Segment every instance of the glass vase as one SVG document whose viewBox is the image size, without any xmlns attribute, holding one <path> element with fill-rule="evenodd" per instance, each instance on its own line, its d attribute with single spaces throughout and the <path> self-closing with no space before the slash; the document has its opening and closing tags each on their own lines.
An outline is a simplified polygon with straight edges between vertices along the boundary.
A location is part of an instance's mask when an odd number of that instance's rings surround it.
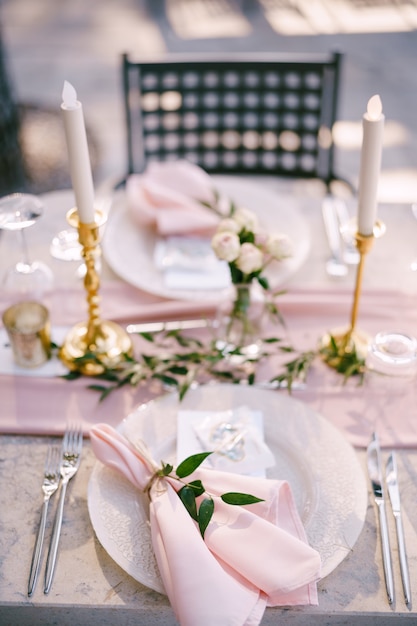
<svg viewBox="0 0 417 626">
<path fill-rule="evenodd" d="M 217 313 L 217 340 L 225 345 L 223 346 L 230 350 L 243 349 L 247 350 L 250 349 L 254 351 L 259 349 L 259 340 L 262 334 L 262 326 L 264 321 L 265 311 L 265 301 L 261 289 L 256 290 L 255 286 L 250 283 L 244 283 L 242 284 L 233 284 L 231 292 L 228 297 L 219 307 Z"/>
</svg>

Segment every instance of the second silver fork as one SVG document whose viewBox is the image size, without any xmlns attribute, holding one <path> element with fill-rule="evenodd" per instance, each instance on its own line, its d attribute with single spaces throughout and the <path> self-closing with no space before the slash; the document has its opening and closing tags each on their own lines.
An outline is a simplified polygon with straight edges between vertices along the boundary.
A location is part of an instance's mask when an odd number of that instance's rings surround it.
<svg viewBox="0 0 417 626">
<path fill-rule="evenodd" d="M 50 590 L 54 573 L 61 529 L 66 491 L 69 481 L 76 473 L 80 463 L 83 439 L 82 429 L 72 429 L 66 431 L 63 439 L 62 448 L 62 456 L 60 469 L 61 479 L 61 489 L 48 553 L 46 566 L 44 594 L 47 594 Z"/>
<path fill-rule="evenodd" d="M 45 532 L 48 508 L 51 496 L 57 491 L 60 479 L 60 447 L 52 444 L 48 448 L 45 462 L 44 475 L 42 486 L 42 491 L 44 495 L 39 526 L 33 553 L 29 578 L 28 587 L 28 596 L 32 596 L 36 584 L 40 566 L 42 550 Z"/>
</svg>

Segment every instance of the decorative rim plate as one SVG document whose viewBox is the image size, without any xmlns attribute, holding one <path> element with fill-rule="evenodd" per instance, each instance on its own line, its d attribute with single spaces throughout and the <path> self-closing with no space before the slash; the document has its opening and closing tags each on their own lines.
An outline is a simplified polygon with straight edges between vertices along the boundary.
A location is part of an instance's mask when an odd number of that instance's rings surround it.
<svg viewBox="0 0 417 626">
<path fill-rule="evenodd" d="M 169 394 L 142 405 L 124 419 L 119 428 L 132 442 L 138 437 L 146 441 L 155 459 L 176 463 L 176 424 L 178 410 L 223 410 L 236 408 L 244 405 L 263 412 L 265 438 L 276 459 L 276 465 L 267 471 L 267 477 L 289 480 L 310 544 L 319 551 L 322 559 L 322 578 L 332 572 L 352 549 L 363 527 L 368 499 L 366 481 L 354 449 L 337 429 L 319 414 L 303 403 L 280 392 L 247 386 L 214 383 L 190 389 L 180 405 L 176 394 Z M 147 499 L 123 477 L 98 461 L 93 469 L 89 484 L 88 503 L 90 518 L 97 537 L 103 547 L 118 565 L 139 582 L 158 592 L 165 593 L 151 544 Z"/>
<path fill-rule="evenodd" d="M 154 264 L 155 233 L 149 229 L 140 230 L 130 216 L 122 194 L 118 200 L 116 196 L 104 233 L 102 244 L 103 255 L 111 268 L 116 274 L 128 283 L 147 292 L 163 297 L 180 300 L 218 300 L 223 290 L 200 290 L 170 289 L 165 285 L 163 274 Z M 260 223 L 268 232 L 284 232 L 291 238 L 294 250 L 293 256 L 281 263 L 274 264 L 266 271 L 272 287 L 276 287 L 282 284 L 301 267 L 308 255 L 310 248 L 310 236 L 307 222 L 300 213 L 299 200 L 290 196 L 281 196 L 277 192 L 248 180 L 225 176 L 213 177 L 213 181 L 217 189 L 238 204 L 252 210 L 258 215 Z"/>
</svg>

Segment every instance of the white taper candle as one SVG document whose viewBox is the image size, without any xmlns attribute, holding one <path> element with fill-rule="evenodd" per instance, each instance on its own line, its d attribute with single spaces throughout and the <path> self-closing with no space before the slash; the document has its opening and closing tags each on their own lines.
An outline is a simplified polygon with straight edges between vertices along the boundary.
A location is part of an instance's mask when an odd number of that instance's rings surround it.
<svg viewBox="0 0 417 626">
<path fill-rule="evenodd" d="M 367 236 L 372 235 L 376 219 L 378 182 L 381 164 L 384 121 L 385 119 L 382 110 L 382 104 L 379 95 L 375 95 L 368 101 L 367 110 L 363 117 L 363 134 L 359 180 L 358 199 L 358 231 L 360 235 Z"/>
<path fill-rule="evenodd" d="M 68 154 L 70 171 L 77 209 L 80 222 L 87 224 L 94 222 L 94 190 L 90 160 L 85 126 L 83 114 L 82 105 L 77 99 L 76 91 L 70 83 L 65 80 L 62 95 L 63 101 L 61 107 L 63 114 L 65 132 Z"/>
</svg>

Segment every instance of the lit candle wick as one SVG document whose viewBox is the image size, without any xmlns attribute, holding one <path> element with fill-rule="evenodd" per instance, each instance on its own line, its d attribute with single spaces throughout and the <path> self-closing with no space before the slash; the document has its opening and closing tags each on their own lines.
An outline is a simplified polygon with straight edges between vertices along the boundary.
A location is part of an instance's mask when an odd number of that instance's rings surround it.
<svg viewBox="0 0 417 626">
<path fill-rule="evenodd" d="M 69 109 L 75 109 L 77 106 L 77 94 L 75 89 L 68 81 L 64 81 L 64 85 L 62 93 L 62 98 L 64 106 Z"/>
<path fill-rule="evenodd" d="M 374 95 L 369 99 L 367 106 L 367 115 L 370 121 L 376 121 L 380 119 L 382 112 L 382 104 L 381 99 L 379 95 Z"/>
</svg>

